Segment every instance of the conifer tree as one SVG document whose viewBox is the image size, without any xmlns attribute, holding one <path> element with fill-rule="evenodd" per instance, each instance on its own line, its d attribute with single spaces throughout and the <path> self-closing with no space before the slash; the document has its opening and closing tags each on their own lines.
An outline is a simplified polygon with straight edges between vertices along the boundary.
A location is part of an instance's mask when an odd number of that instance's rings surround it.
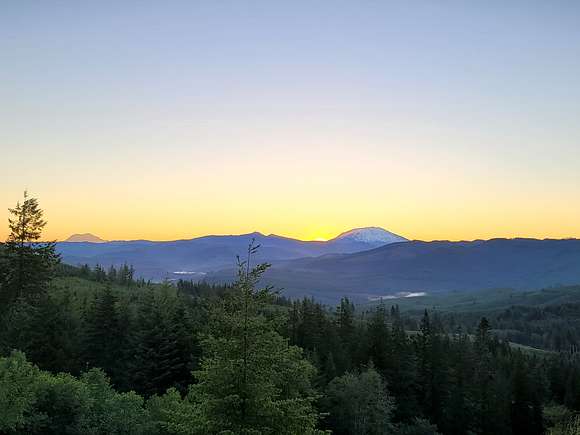
<svg viewBox="0 0 580 435">
<path fill-rule="evenodd" d="M 238 280 L 233 292 L 217 304 L 211 316 L 209 333 L 202 339 L 203 358 L 200 370 L 194 373 L 198 383 L 193 386 L 190 395 L 192 400 L 199 404 L 210 425 L 209 433 L 264 434 L 314 434 L 317 417 L 313 404 L 316 398 L 310 384 L 315 371 L 312 365 L 303 359 L 299 348 L 292 346 L 277 332 L 278 326 L 272 316 L 268 316 L 266 307 L 273 300 L 270 288 L 256 289 L 257 283 L 269 265 L 263 264 L 251 269 L 250 260 L 257 248 L 251 244 L 248 250 L 248 260 L 239 263 Z"/>
<path fill-rule="evenodd" d="M 0 336 L 0 341 L 4 342 L 3 346 L 9 350 L 16 349 L 25 352 L 29 359 L 43 369 L 54 372 L 65 371 L 76 373 L 80 371 L 79 354 L 80 348 L 78 331 L 80 327 L 78 320 L 73 313 L 71 298 L 67 291 L 62 298 L 56 299 L 46 294 L 40 295 L 33 300 L 22 298 L 14 303 L 7 312 L 4 321 L 4 327 Z"/>
<path fill-rule="evenodd" d="M 45 292 L 51 279 L 54 275 L 56 266 L 60 257 L 56 254 L 54 242 L 39 243 L 46 222 L 43 218 L 43 212 L 38 203 L 37 199 L 29 197 L 25 190 L 23 203 L 18 202 L 15 208 L 9 210 L 9 226 L 10 232 L 3 251 L 7 270 L 0 291 L 0 305 L 6 307 L 12 302 L 20 297 L 31 298 Z"/>
<path fill-rule="evenodd" d="M 417 338 L 419 366 L 418 376 L 422 389 L 423 408 L 425 415 L 429 416 L 438 425 L 442 420 L 442 410 L 440 404 L 446 400 L 447 378 L 447 368 L 445 357 L 444 349 L 448 343 L 434 330 L 438 327 L 431 320 L 427 311 L 425 310 L 420 329 L 421 333 Z"/>
<path fill-rule="evenodd" d="M 390 356 L 390 369 L 387 374 L 387 380 L 389 383 L 389 389 L 397 399 L 393 417 L 397 421 L 402 421 L 409 420 L 417 415 L 418 406 L 417 391 L 417 358 L 405 331 L 397 310 L 395 313 L 391 334 L 391 338 L 392 348 Z"/>
<path fill-rule="evenodd" d="M 344 350 L 342 357 L 337 358 L 337 366 L 340 372 L 343 373 L 352 369 L 353 363 L 357 356 L 357 349 L 358 343 L 355 336 L 356 328 L 354 320 L 355 310 L 354 304 L 346 297 L 341 299 L 340 305 L 336 308 L 336 318 L 338 333 L 341 342 L 341 346 Z"/>
<path fill-rule="evenodd" d="M 391 343 L 389 329 L 386 320 L 386 309 L 382 301 L 377 308 L 373 312 L 370 319 L 367 334 L 369 343 L 368 356 L 374 364 L 378 372 L 384 375 L 388 372 L 390 360 L 389 356 Z"/>
<path fill-rule="evenodd" d="M 529 372 L 524 360 L 521 356 L 517 356 L 515 363 L 514 372 L 512 382 L 511 424 L 513 433 L 521 434 L 538 435 L 544 433 L 543 423 L 541 417 L 542 412 L 541 405 L 537 400 L 536 391 L 534 391 L 534 383 L 529 377 L 533 374 Z"/>
<path fill-rule="evenodd" d="M 111 265 L 107 273 L 107 278 L 110 283 L 115 283 L 117 280 L 117 271 L 113 264 Z"/>
<path fill-rule="evenodd" d="M 104 269 L 100 264 L 96 264 L 94 269 L 94 273 L 95 279 L 98 282 L 106 282 L 107 278 L 107 274 Z"/>
<path fill-rule="evenodd" d="M 189 321 L 182 307 L 177 304 L 174 289 L 166 287 L 161 295 L 154 295 L 150 290 L 144 294 L 137 315 L 136 327 L 133 334 L 132 341 L 133 356 L 131 361 L 132 369 L 132 385 L 135 390 L 147 396 L 164 393 L 168 388 L 173 387 L 184 392 L 190 379 L 193 366 L 193 332 Z"/>
<path fill-rule="evenodd" d="M 112 379 L 116 385 L 124 376 L 123 351 L 127 345 L 127 332 L 126 323 L 122 321 L 118 305 L 118 298 L 109 285 L 103 290 L 95 295 L 91 304 L 85 313 L 84 344 L 83 359 L 89 366 L 103 369 Z"/>
<path fill-rule="evenodd" d="M 329 422 L 333 433 L 349 435 L 385 435 L 393 433 L 390 417 L 393 407 L 392 400 L 387 392 L 386 386 L 380 375 L 372 366 L 358 374 L 348 373 L 333 380 L 328 386 L 326 392 L 327 396 L 323 401 L 324 409 L 330 413 Z"/>
</svg>

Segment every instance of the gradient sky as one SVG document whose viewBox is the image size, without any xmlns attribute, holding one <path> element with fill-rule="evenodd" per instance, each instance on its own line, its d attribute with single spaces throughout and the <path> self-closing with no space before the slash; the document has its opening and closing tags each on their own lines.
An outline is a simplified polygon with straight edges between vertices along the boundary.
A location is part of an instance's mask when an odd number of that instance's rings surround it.
<svg viewBox="0 0 580 435">
<path fill-rule="evenodd" d="M 256 230 L 307 239 L 328 238 L 352 227 L 378 225 L 413 239 L 469 239 L 499 237 L 580 237 L 580 2 L 576 1 L 255 1 L 92 1 L 21 1 L 3 2 L 0 12 L 0 222 L 6 223 L 7 207 L 15 205 L 25 187 L 40 200 L 49 221 L 45 236 L 59 240 L 77 232 L 91 232 L 108 239 L 176 239 L 208 234 L 244 233 Z M 0 225 L 0 239 L 7 237 L 7 224 Z"/>
</svg>

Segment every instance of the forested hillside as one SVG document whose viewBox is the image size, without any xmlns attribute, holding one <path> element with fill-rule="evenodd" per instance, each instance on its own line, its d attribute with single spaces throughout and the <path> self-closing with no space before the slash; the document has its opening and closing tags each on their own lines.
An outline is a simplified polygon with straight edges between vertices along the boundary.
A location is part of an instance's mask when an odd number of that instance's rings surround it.
<svg viewBox="0 0 580 435">
<path fill-rule="evenodd" d="M 269 265 L 256 265 L 253 259 L 258 247 L 251 245 L 239 264 L 237 281 L 232 286 L 213 286 L 201 283 L 152 284 L 134 279 L 131 266 L 108 269 L 60 265 L 53 244 L 39 242 L 45 222 L 36 199 L 27 198 L 12 211 L 9 240 L 0 247 L 0 294 L 2 298 L 0 337 L 0 433 L 37 434 L 346 434 L 512 434 L 578 434 L 580 405 L 580 365 L 575 352 L 534 352 L 516 347 L 498 337 L 498 328 L 513 327 L 506 318 L 465 311 L 465 316 L 428 309 L 419 313 L 383 303 L 358 308 L 345 298 L 334 308 L 307 299 L 290 301 L 277 295 L 275 290 L 257 285 Z M 513 307 L 511 319 L 518 319 L 515 313 L 529 308 Z"/>
<path fill-rule="evenodd" d="M 436 314 L 437 320 L 443 324 L 447 331 L 461 331 L 473 333 L 480 319 L 485 316 L 493 326 L 493 335 L 511 342 L 550 351 L 567 352 L 574 354 L 580 350 L 580 286 L 567 286 L 550 288 L 534 291 L 519 291 L 508 289 L 473 292 L 456 292 L 449 294 L 439 294 L 408 298 L 403 297 L 386 301 L 395 302 L 407 320 L 407 327 L 416 331 L 421 318 L 426 309 Z M 370 310 L 380 302 L 375 302 L 360 306 L 364 310 Z"/>
<path fill-rule="evenodd" d="M 462 242 L 436 241 L 429 242 L 417 241 L 391 244 L 374 249 L 350 254 L 321 256 L 274 263 L 266 275 L 267 282 L 285 289 L 286 294 L 296 297 L 310 296 L 334 304 L 346 295 L 358 303 L 364 303 L 376 298 L 395 295 L 400 292 L 425 292 L 429 294 L 456 292 L 465 292 L 506 288 L 526 291 L 561 285 L 577 285 L 580 281 L 580 240 L 574 239 L 555 240 L 517 239 L 481 240 Z M 232 269 L 207 275 L 212 282 L 229 282 L 235 274 Z"/>
</svg>

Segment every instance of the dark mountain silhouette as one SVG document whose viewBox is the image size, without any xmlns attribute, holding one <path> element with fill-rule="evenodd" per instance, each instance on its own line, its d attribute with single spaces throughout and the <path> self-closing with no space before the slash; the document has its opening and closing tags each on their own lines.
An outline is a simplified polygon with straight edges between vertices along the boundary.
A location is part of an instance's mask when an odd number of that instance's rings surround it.
<svg viewBox="0 0 580 435">
<path fill-rule="evenodd" d="M 407 240 L 384 230 L 378 228 L 356 229 L 356 237 L 341 236 L 329 241 L 303 241 L 275 235 L 264 235 L 258 232 L 242 235 L 208 236 L 193 239 L 163 242 L 143 241 L 117 241 L 98 244 L 78 242 L 62 242 L 57 244 L 57 250 L 62 256 L 64 262 L 75 265 L 82 264 L 110 266 L 126 263 L 134 266 L 139 277 L 155 280 L 185 278 L 199 278 L 208 272 L 235 267 L 236 255 L 243 256 L 252 238 L 261 246 L 254 261 L 276 263 L 284 260 L 318 256 L 331 253 L 351 253 L 369 249 L 384 245 L 392 240 Z"/>
</svg>

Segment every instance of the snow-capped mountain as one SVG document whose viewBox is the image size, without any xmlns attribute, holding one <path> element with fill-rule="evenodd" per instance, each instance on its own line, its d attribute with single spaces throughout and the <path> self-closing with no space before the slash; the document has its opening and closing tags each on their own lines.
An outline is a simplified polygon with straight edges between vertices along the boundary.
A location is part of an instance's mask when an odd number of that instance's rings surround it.
<svg viewBox="0 0 580 435">
<path fill-rule="evenodd" d="M 407 239 L 384 229 L 379 227 L 366 227 L 364 228 L 356 228 L 343 233 L 336 237 L 333 241 L 345 240 L 380 246 L 392 243 L 409 241 Z"/>
<path fill-rule="evenodd" d="M 108 241 L 101 239 L 101 238 L 90 233 L 84 233 L 82 234 L 74 234 L 69 237 L 69 238 L 64 241 L 67 242 L 71 242 L 80 243 L 84 242 L 97 243 L 105 243 Z"/>
</svg>

